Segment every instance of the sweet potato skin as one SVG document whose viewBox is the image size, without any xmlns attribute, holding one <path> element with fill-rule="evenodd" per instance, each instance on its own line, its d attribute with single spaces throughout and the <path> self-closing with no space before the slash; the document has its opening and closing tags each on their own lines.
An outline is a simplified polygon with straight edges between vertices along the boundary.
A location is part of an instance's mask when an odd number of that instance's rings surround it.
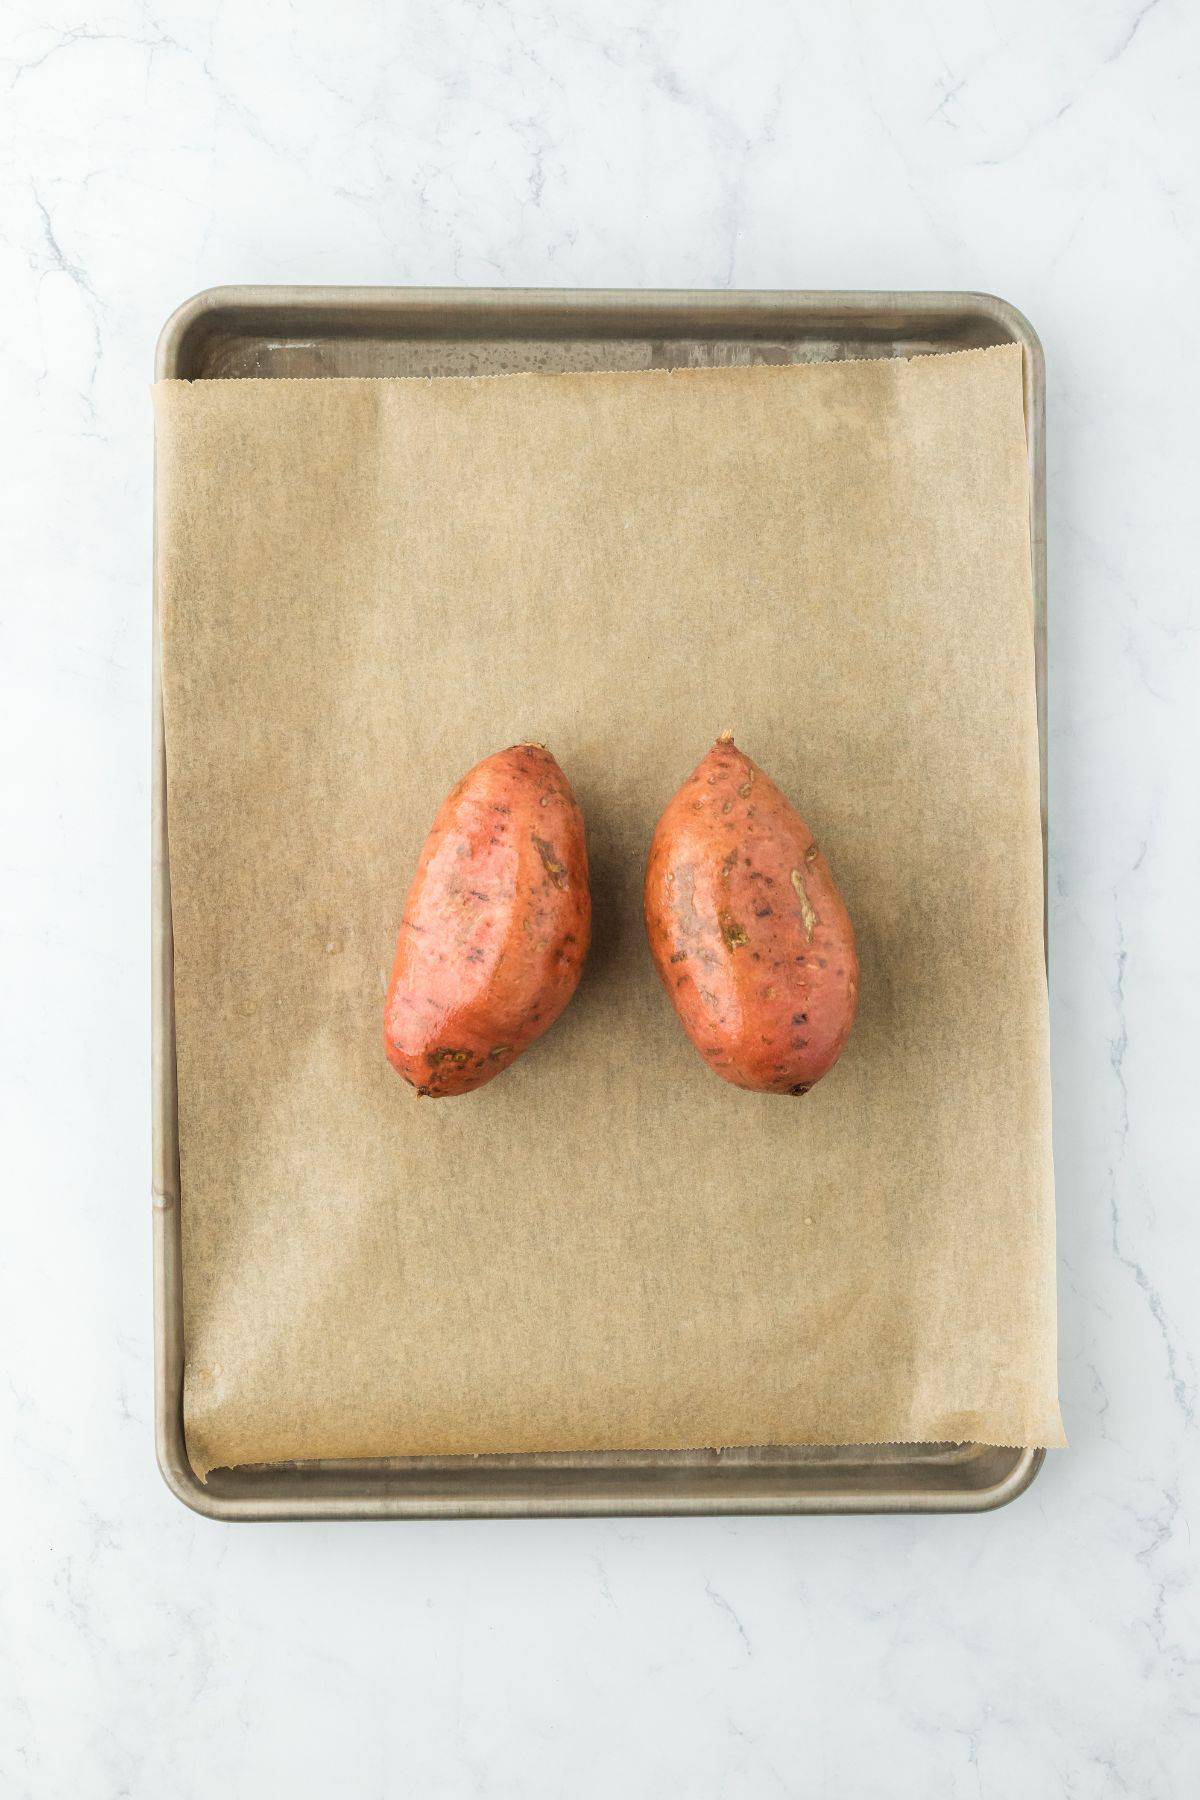
<svg viewBox="0 0 1200 1800">
<path fill-rule="evenodd" d="M 770 779 L 727 737 L 720 739 L 668 804 L 654 832 L 646 870 L 643 904 L 649 944 L 660 976 L 694 1048 L 719 1076 L 741 1088 L 773 1094 L 803 1095 L 834 1065 L 849 1036 L 857 1005 L 859 973 L 851 921 L 827 864 L 804 821 Z"/>
<path fill-rule="evenodd" d="M 436 814 L 406 900 L 385 1008 L 384 1043 L 392 1067 L 421 1095 L 439 1097 L 469 1094 L 509 1067 L 558 1017 L 576 989 L 590 941 L 591 908 L 582 811 L 559 764 L 543 746 L 521 743 L 479 762 L 451 791 Z"/>
</svg>

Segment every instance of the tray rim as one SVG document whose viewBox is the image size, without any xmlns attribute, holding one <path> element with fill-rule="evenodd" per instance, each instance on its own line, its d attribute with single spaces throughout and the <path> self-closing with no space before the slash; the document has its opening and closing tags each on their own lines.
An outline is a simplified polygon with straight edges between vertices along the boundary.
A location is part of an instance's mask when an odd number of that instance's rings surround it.
<svg viewBox="0 0 1200 1800">
<path fill-rule="evenodd" d="M 375 1518 L 489 1518 L 986 1512 L 1008 1504 L 1026 1490 L 1045 1462 L 1044 1448 L 1022 1447 L 1004 1477 L 985 1487 L 924 1493 L 905 1488 L 719 1494 L 576 1491 L 571 1493 L 439 1495 L 297 1493 L 286 1498 L 216 1493 L 197 1475 L 187 1456 L 182 1417 L 182 1278 L 169 858 L 155 503 L 151 741 L 152 1173 L 155 1408 L 155 1444 L 158 1467 L 169 1490 L 196 1514 L 220 1521 Z M 615 315 L 669 318 L 694 311 L 700 335 L 715 315 L 727 314 L 730 325 L 755 314 L 766 325 L 786 311 L 796 319 L 844 318 L 847 322 L 898 313 L 987 318 L 1005 341 L 1021 344 L 1030 473 L 1030 528 L 1042 823 L 1044 940 L 1048 900 L 1045 369 L 1041 340 L 1023 312 L 997 296 L 975 291 L 472 288 L 246 285 L 208 287 L 181 303 L 164 323 L 155 348 L 155 380 L 177 379 L 187 338 L 204 319 L 225 309 L 343 312 L 360 308 L 463 319 L 484 314 Z M 664 1459 L 689 1454 L 663 1451 Z"/>
</svg>

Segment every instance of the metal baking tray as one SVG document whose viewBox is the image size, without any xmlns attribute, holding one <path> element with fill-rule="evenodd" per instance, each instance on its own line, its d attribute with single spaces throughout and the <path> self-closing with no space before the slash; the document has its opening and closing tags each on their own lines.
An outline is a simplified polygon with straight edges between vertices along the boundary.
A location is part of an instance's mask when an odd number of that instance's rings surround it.
<svg viewBox="0 0 1200 1800">
<path fill-rule="evenodd" d="M 1037 700 L 1041 753 L 1043 853 L 1046 839 L 1046 627 L 1044 365 L 1038 337 L 1016 308 L 992 296 L 968 293 L 564 291 L 234 287 L 203 292 L 174 312 L 158 340 L 158 379 L 426 376 L 770 364 L 917 355 L 1016 342 L 1022 346 L 1029 461 Z M 214 1470 L 202 1484 L 188 1461 L 182 1420 L 183 1318 L 169 845 L 156 605 L 153 719 L 153 1142 L 157 1455 L 164 1477 L 175 1495 L 199 1512 L 218 1519 L 338 1518 L 983 1511 L 1007 1503 L 1030 1485 L 1045 1452 L 964 1444 L 856 1446 L 294 1462 Z"/>
</svg>

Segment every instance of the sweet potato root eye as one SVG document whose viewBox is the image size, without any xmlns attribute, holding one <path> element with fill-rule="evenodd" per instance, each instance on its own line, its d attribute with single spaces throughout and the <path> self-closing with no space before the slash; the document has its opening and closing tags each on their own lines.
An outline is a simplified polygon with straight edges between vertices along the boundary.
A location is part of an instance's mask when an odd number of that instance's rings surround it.
<svg viewBox="0 0 1200 1800">
<path fill-rule="evenodd" d="M 708 1065 L 734 1086 L 801 1097 L 834 1065 L 849 1036 L 857 1004 L 858 970 L 852 926 L 843 900 L 807 826 L 773 782 L 744 755 L 726 732 L 669 803 L 653 835 L 643 893 L 646 927 L 656 966 L 689 1038 Z M 684 979 L 676 966 L 691 957 L 702 974 L 695 982 Z"/>
</svg>

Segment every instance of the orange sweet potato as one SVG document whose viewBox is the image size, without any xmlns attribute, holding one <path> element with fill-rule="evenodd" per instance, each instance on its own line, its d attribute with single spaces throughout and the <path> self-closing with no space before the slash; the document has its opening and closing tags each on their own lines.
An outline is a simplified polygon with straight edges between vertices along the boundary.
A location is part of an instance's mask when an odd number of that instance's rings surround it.
<svg viewBox="0 0 1200 1800">
<path fill-rule="evenodd" d="M 653 837 L 645 876 L 644 907 L 649 943 L 662 981 L 695 1048 L 715 1072 L 738 1087 L 770 1093 L 803 1095 L 834 1065 L 847 1040 L 857 1008 L 858 968 L 851 922 L 832 875 L 808 828 L 781 792 L 725 734 L 666 806 Z"/>
<path fill-rule="evenodd" d="M 385 1010 L 385 1049 L 394 1068 L 423 1096 L 468 1094 L 500 1074 L 557 1019 L 576 988 L 589 944 L 591 907 L 582 812 L 555 757 L 541 746 L 522 743 L 487 758 L 470 771 L 443 801 L 424 846 L 405 905 Z"/>
</svg>

